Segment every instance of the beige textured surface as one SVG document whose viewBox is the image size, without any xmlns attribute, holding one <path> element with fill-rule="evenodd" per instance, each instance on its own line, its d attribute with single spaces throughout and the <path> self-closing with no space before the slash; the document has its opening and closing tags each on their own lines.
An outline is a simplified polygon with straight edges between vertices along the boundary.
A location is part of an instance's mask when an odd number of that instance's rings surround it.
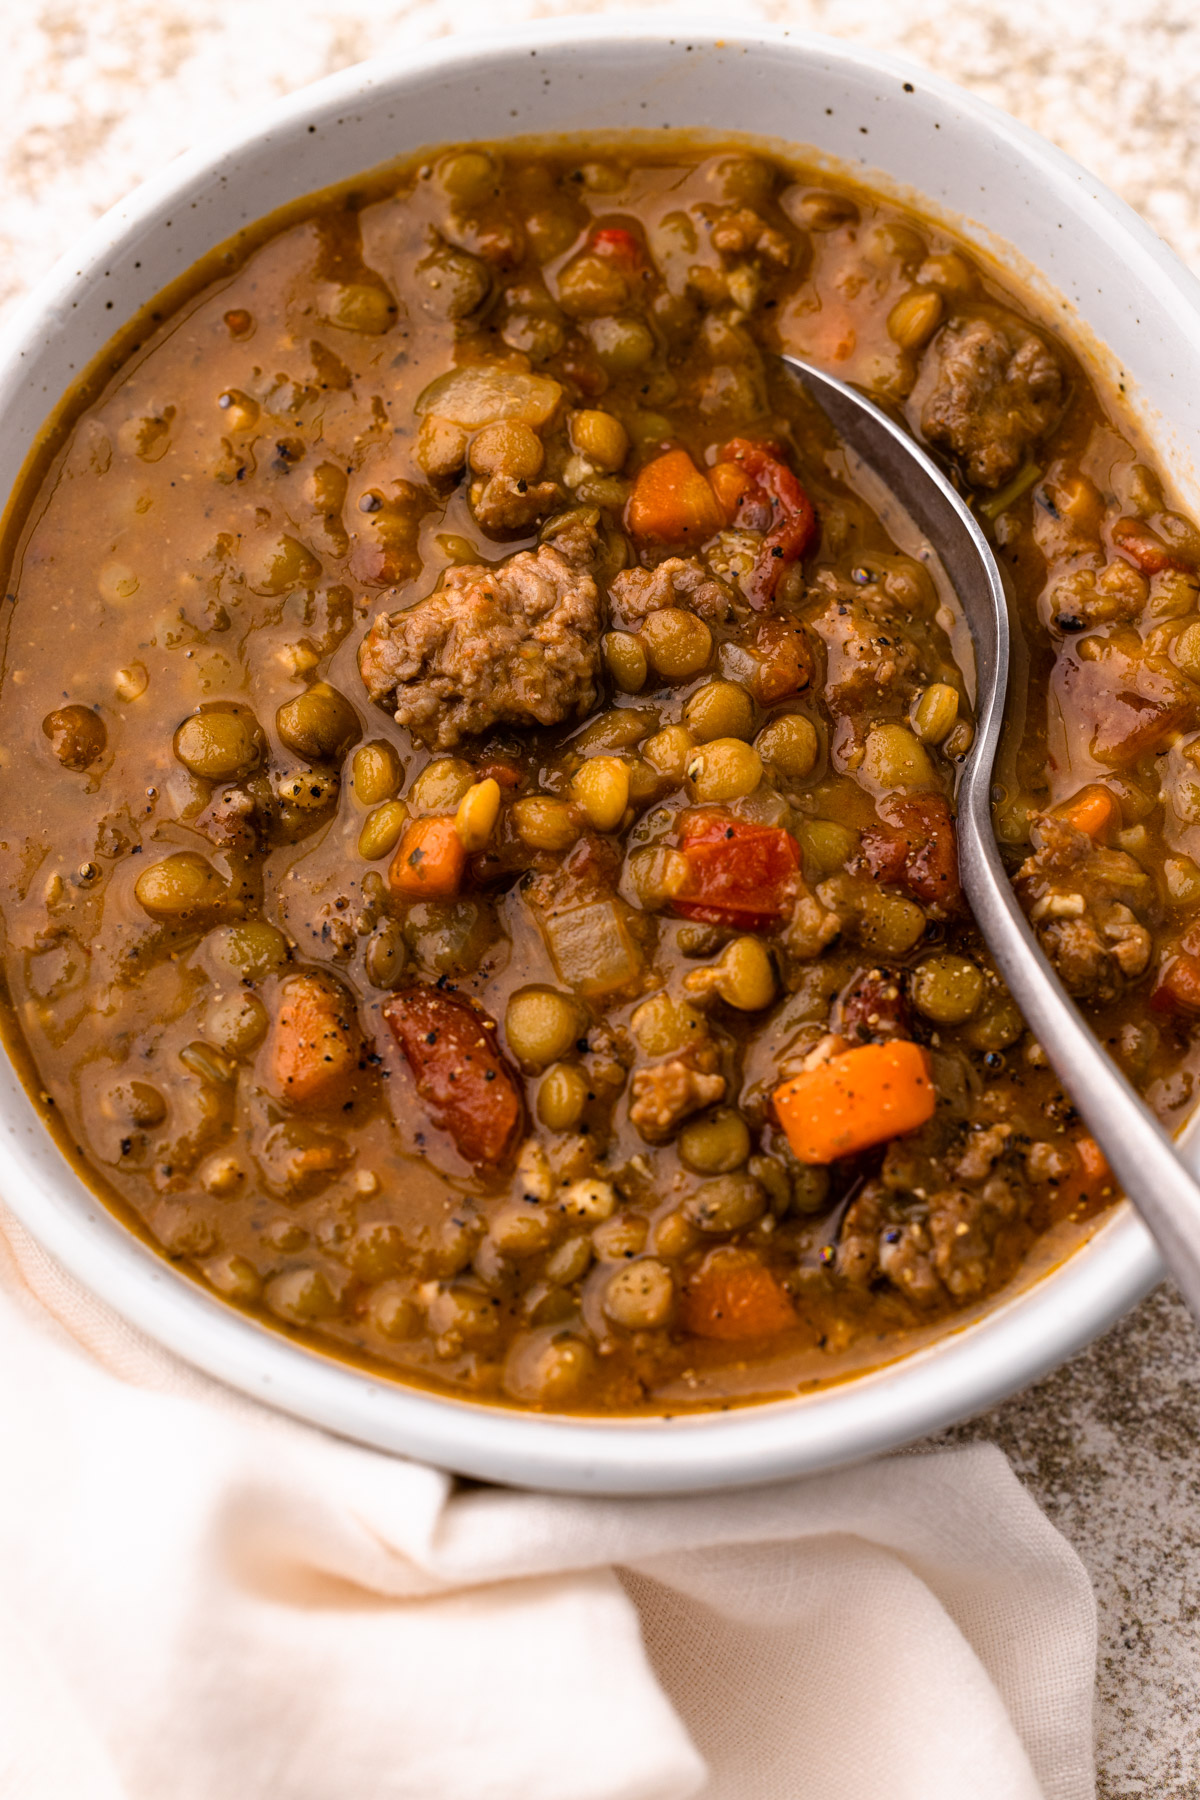
<svg viewBox="0 0 1200 1800">
<path fill-rule="evenodd" d="M 100 211 L 182 149 L 239 122 L 247 109 L 385 47 L 540 16 L 605 9 L 602 4 L 559 5 L 538 0 L 357 0 L 352 10 L 319 0 L 0 0 L 0 315 Z M 996 1441 L 1088 1563 L 1102 1606 L 1098 1702 L 1100 1799 L 1198 1800 L 1200 1796 L 1200 1657 L 1200 1367 L 1195 1330 L 1176 1297 L 1162 1291 L 1090 1351 L 1030 1391 L 957 1434 Z M 740 0 L 735 14 L 821 30 L 910 55 L 1003 106 L 1059 143 L 1130 201 L 1200 272 L 1200 14 L 1193 0 L 821 0 Z M 659 10 L 692 19 L 717 7 L 666 6 Z"/>
</svg>

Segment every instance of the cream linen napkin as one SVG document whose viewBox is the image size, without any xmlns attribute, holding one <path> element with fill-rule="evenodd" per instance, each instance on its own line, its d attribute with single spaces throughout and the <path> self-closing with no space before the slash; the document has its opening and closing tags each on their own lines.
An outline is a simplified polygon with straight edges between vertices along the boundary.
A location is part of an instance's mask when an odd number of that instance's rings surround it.
<svg viewBox="0 0 1200 1800">
<path fill-rule="evenodd" d="M 0 1208 L 0 1800 L 686 1800 L 1085 1800 L 1094 1793 L 1090 1734 L 1096 1615 L 1085 1570 L 991 1446 L 899 1458 L 754 1493 L 638 1501 L 572 1500 L 461 1486 L 441 1472 L 352 1446 L 242 1400 L 159 1351 L 66 1279 Z"/>
</svg>

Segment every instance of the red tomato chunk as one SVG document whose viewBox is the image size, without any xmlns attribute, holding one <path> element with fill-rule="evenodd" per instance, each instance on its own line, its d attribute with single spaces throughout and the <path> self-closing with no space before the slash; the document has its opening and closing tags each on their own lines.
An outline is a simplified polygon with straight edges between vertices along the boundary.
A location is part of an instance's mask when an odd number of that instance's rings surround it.
<svg viewBox="0 0 1200 1800">
<path fill-rule="evenodd" d="M 703 923 L 734 925 L 747 930 L 765 929 L 780 921 L 790 909 L 798 889 L 800 854 L 796 840 L 785 829 L 751 824 L 721 813 L 693 814 L 686 824 L 680 847 L 690 867 L 689 888 L 673 902 L 675 912 L 685 918 Z"/>
<path fill-rule="evenodd" d="M 780 458 L 776 447 L 736 437 L 723 448 L 720 461 L 737 463 L 754 485 L 738 499 L 738 515 L 766 501 L 764 524 L 771 524 L 746 589 L 752 604 L 761 609 L 769 605 L 785 568 L 799 560 L 814 545 L 817 534 L 816 514 L 810 498 L 794 474 Z"/>
<path fill-rule="evenodd" d="M 862 834 L 862 851 L 868 872 L 878 880 L 902 887 L 914 899 L 927 905 L 935 917 L 945 917 L 959 911 L 962 898 L 958 869 L 955 825 L 946 800 L 936 796 L 901 796 L 885 799 L 878 807 L 882 826 Z"/>
<path fill-rule="evenodd" d="M 414 1076 L 418 1093 L 435 1125 L 452 1136 L 465 1161 L 484 1166 L 501 1165 L 511 1157 L 524 1125 L 524 1104 L 519 1079 L 497 1046 L 495 1022 L 464 1000 L 419 985 L 396 993 L 383 1007 L 383 1015 Z"/>
</svg>

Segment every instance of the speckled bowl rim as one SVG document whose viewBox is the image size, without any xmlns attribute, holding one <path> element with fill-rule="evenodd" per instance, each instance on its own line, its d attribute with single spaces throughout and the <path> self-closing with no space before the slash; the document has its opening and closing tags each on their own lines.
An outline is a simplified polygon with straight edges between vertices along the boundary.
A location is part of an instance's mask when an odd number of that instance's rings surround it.
<svg viewBox="0 0 1200 1800">
<path fill-rule="evenodd" d="M 356 1369 L 241 1315 L 171 1267 L 126 1229 L 82 1183 L 59 1153 L 7 1061 L 0 1071 L 0 1192 L 19 1220 L 57 1263 L 131 1324 L 194 1366 L 244 1394 L 346 1438 L 483 1479 L 554 1491 L 643 1495 L 747 1486 L 838 1466 L 895 1448 L 986 1408 L 1049 1370 L 1107 1327 L 1159 1280 L 1162 1270 L 1154 1245 L 1127 1203 L 1055 1271 L 997 1303 L 982 1319 L 880 1369 L 799 1397 L 727 1411 L 669 1419 L 588 1419 L 542 1416 L 433 1394 Z M 697 20 L 687 32 L 672 18 L 607 16 L 407 48 L 331 77 L 264 110 L 243 133 L 182 157 L 104 216 L 22 304 L 0 337 L 0 412 L 25 454 L 41 421 L 123 315 L 101 298 L 119 257 L 139 250 L 146 298 L 196 258 L 170 259 L 169 216 L 225 203 L 218 243 L 236 229 L 226 185 L 241 158 L 264 152 L 302 168 L 309 141 L 422 84 L 477 75 L 475 91 L 528 70 L 531 57 L 583 84 L 584 71 L 620 64 L 634 85 L 653 68 L 661 91 L 682 56 L 718 57 L 723 78 L 746 74 L 745 117 L 710 121 L 716 130 L 761 131 L 752 84 L 786 68 L 799 79 L 858 84 L 863 107 L 909 104 L 914 123 L 966 134 L 989 172 L 1009 170 L 1045 203 L 1050 200 L 1121 269 L 1142 268 L 1135 287 L 1150 317 L 1200 343 L 1200 287 L 1141 220 L 1064 154 L 990 105 L 903 60 L 812 34 Z M 450 116 L 441 141 L 505 133 Z M 297 194 L 343 176 L 298 177 Z M 519 120 L 524 131 L 572 129 L 537 119 Z M 660 122 L 698 130 L 711 124 L 686 115 Z M 793 142 L 814 142 L 798 119 Z M 255 204 L 247 219 L 273 209 Z"/>
</svg>

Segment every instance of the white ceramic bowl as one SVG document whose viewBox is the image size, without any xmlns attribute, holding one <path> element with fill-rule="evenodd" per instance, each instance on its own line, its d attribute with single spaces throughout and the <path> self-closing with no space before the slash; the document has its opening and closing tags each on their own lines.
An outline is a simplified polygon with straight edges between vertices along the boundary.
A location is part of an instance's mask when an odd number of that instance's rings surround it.
<svg viewBox="0 0 1200 1800">
<path fill-rule="evenodd" d="M 683 128 L 752 133 L 814 151 L 941 215 L 1035 286 L 1040 302 L 1095 350 L 1097 369 L 1121 369 L 1127 390 L 1184 493 L 1194 495 L 1193 457 L 1200 430 L 1200 287 L 1138 218 L 1057 150 L 988 105 L 914 67 L 831 40 L 765 29 L 681 32 L 665 22 L 610 17 L 407 51 L 349 70 L 273 107 L 239 138 L 185 156 L 106 215 L 41 285 L 11 322 L 0 350 L 0 492 L 7 492 L 49 412 L 121 322 L 237 228 L 302 195 L 429 144 L 518 134 Z M 575 1492 L 656 1493 L 751 1484 L 852 1461 L 913 1439 L 988 1406 L 1069 1356 L 1149 1289 L 1161 1273 L 1154 1247 L 1127 1204 L 1117 1209 L 1092 1240 L 1052 1273 L 992 1308 L 982 1319 L 878 1371 L 799 1399 L 675 1421 L 562 1421 L 437 1397 L 359 1372 L 257 1325 L 211 1297 L 135 1240 L 73 1175 L 8 1064 L 0 1070 L 0 1191 L 31 1233 L 81 1282 L 157 1341 L 231 1386 L 352 1439 L 492 1480 Z"/>
</svg>

